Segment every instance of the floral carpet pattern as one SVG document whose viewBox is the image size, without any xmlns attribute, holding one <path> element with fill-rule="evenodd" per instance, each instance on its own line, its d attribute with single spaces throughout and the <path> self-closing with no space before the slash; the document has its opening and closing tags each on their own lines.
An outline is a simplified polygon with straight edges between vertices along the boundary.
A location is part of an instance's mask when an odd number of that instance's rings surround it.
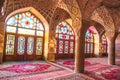
<svg viewBox="0 0 120 80">
<path fill-rule="evenodd" d="M 112 65 L 112 66 L 107 64 L 107 58 L 87 58 L 84 63 L 85 67 L 85 71 L 84 74 L 76 73 L 74 71 L 74 59 L 58 60 L 52 63 L 53 62 L 39 61 L 22 62 L 10 62 L 6 63 L 6 62 L 1 65 L 0 66 L 0 80 L 120 80 L 120 58 L 117 58 L 116 60 L 116 64 L 118 65 Z"/>
<path fill-rule="evenodd" d="M 115 67 L 117 68 L 109 66 L 108 66 L 107 67 L 103 67 L 92 71 L 89 71 L 85 72 L 85 75 L 89 75 L 87 76 L 94 78 L 98 80 L 105 80 L 103 79 L 108 80 L 120 80 L 120 68 Z"/>
<path fill-rule="evenodd" d="M 19 63 L 16 64 L 14 63 L 7 65 L 3 64 L 1 68 L 0 66 L 0 80 L 14 80 L 15 77 L 15 80 L 16 80 L 16 77 L 24 77 L 22 76 L 26 77 L 24 76 L 29 76 L 41 74 L 52 73 L 53 72 L 65 70 L 65 69 L 59 67 L 51 64 L 47 62 L 28 62 L 24 63 L 26 62 L 22 63 L 23 62 Z"/>
<path fill-rule="evenodd" d="M 50 66 L 51 68 L 51 65 L 47 64 L 41 64 L 35 63 L 37 64 L 30 63 L 24 64 L 26 63 L 22 64 L 18 64 L 9 66 L 10 67 L 1 68 L 0 71 L 8 71 L 18 73 L 31 73 L 35 72 L 35 73 L 47 70 Z"/>
<path fill-rule="evenodd" d="M 63 60 L 65 61 L 61 60 L 56 61 L 56 64 L 58 64 L 71 69 L 74 70 L 74 60 L 72 59 L 68 60 Z M 84 63 L 85 67 L 95 65 L 99 63 L 94 63 L 96 62 L 92 63 L 86 60 Z"/>
</svg>

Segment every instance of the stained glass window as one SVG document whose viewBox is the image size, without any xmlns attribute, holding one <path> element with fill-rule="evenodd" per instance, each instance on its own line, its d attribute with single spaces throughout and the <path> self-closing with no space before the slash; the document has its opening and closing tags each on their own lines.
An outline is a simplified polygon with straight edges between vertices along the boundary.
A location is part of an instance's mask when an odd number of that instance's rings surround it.
<svg viewBox="0 0 120 80">
<path fill-rule="evenodd" d="M 56 47 L 57 45 L 56 49 L 56 53 L 61 54 L 69 54 L 69 53 L 73 54 L 74 52 L 75 38 L 74 33 L 70 25 L 66 22 L 62 22 L 58 24 L 56 28 Z"/>
<path fill-rule="evenodd" d="M 36 55 L 42 55 L 42 45 L 43 43 L 42 38 L 37 38 L 37 42 L 36 49 Z"/>
<path fill-rule="evenodd" d="M 23 55 L 21 54 L 27 53 L 29 55 L 33 55 L 31 54 L 36 53 L 36 55 L 42 55 L 43 40 L 44 32 L 44 28 L 42 22 L 33 14 L 29 11 L 25 11 L 27 12 L 18 13 L 9 18 L 6 23 L 7 23 L 6 30 L 6 34 L 10 33 L 9 34 L 13 33 L 12 34 L 16 35 L 16 36 L 11 36 L 13 35 L 7 36 L 6 45 L 6 54 L 12 54 L 17 51 L 18 56 L 19 55 Z M 14 51 L 14 44 L 15 38 L 16 38 L 17 44 L 17 50 Z M 34 45 L 37 47 L 35 49 L 37 50 L 34 50 Z M 31 37 L 26 37 L 28 36 L 33 36 Z M 8 39 L 9 37 L 13 37 L 9 39 Z M 19 36 L 20 37 L 16 37 L 18 35 L 19 35 Z M 23 35 L 27 35 L 25 36 L 23 36 Z M 34 44 L 35 42 L 37 44 Z M 22 35 L 21 37 L 20 34 L 21 35 Z M 10 47 L 9 45 L 10 43 Z M 35 36 L 37 37 L 34 37 Z M 41 38 L 38 38 L 39 37 Z"/>
<path fill-rule="evenodd" d="M 59 54 L 62 54 L 63 52 L 63 41 L 59 41 Z"/>
<path fill-rule="evenodd" d="M 14 53 L 14 44 L 15 36 L 13 35 L 9 35 L 8 33 L 6 43 L 6 55 L 13 55 Z"/>
<path fill-rule="evenodd" d="M 102 53 L 107 53 L 107 40 L 104 34 L 102 37 Z"/>
<path fill-rule="evenodd" d="M 20 55 L 24 54 L 25 46 L 25 37 L 23 36 L 19 36 L 18 41 L 17 53 Z"/>
<path fill-rule="evenodd" d="M 15 15 L 7 20 L 7 25 L 6 32 L 11 32 L 16 33 L 16 28 L 18 28 L 18 34 L 34 35 L 35 35 L 35 33 L 36 29 L 37 30 L 37 34 L 36 35 L 39 36 L 43 36 L 44 31 L 43 33 L 44 29 L 44 28 L 41 22 L 37 17 L 36 19 L 36 16 L 29 11 L 21 13 Z"/>
<path fill-rule="evenodd" d="M 84 50 L 86 54 L 92 54 L 93 52 L 94 46 L 93 48 L 94 44 L 94 38 L 92 30 L 91 32 L 90 29 L 88 29 L 85 35 L 85 50 Z"/>
<path fill-rule="evenodd" d="M 74 42 L 70 42 L 70 46 L 69 53 L 74 53 L 74 49 L 73 51 L 74 47 Z"/>
<path fill-rule="evenodd" d="M 67 41 L 66 40 L 64 44 L 65 44 L 64 48 L 65 46 L 64 50 L 64 53 L 67 54 L 68 52 L 69 46 L 69 42 Z"/>
<path fill-rule="evenodd" d="M 20 27 L 26 28 L 35 29 L 35 27 L 36 19 L 34 15 L 31 14 L 33 13 L 27 12 L 19 14 L 19 21 L 18 21 L 20 25 Z"/>
<path fill-rule="evenodd" d="M 8 19 L 7 24 L 9 26 L 17 26 L 19 15 L 17 14 L 12 17 Z"/>
<path fill-rule="evenodd" d="M 27 53 L 28 55 L 32 55 L 33 54 L 34 46 L 34 38 L 32 37 L 28 37 L 27 44 Z"/>
</svg>

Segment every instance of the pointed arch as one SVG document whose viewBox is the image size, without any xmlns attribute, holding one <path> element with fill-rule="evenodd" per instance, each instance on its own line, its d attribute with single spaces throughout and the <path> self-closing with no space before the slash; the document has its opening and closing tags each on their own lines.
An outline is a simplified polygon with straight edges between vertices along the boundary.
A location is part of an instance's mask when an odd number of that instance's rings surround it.
<svg viewBox="0 0 120 80">
<path fill-rule="evenodd" d="M 99 54 L 99 36 L 97 31 L 95 27 L 96 26 L 90 26 L 87 30 L 87 31 L 85 35 L 85 56 L 87 57 L 91 57 L 95 56 Z"/>
<path fill-rule="evenodd" d="M 74 57 L 75 42 L 75 37 L 74 32 L 70 24 L 68 23 L 66 22 L 68 21 L 63 21 L 59 23 L 56 28 L 56 47 L 55 54 L 56 52 L 55 56 L 56 54 L 56 58 L 69 58 Z"/>
<path fill-rule="evenodd" d="M 44 26 L 44 45 L 43 43 L 44 47 L 44 52 L 43 50 L 44 54 L 43 55 L 46 60 L 47 60 L 48 49 L 48 45 L 49 31 L 49 25 L 47 21 L 35 8 L 31 7 L 25 7 L 27 8 L 23 8 L 16 10 L 8 15 L 6 18 L 5 22 L 7 23 L 7 20 L 14 15 L 20 13 L 29 11 L 33 14 L 41 21 L 43 26 Z"/>
</svg>

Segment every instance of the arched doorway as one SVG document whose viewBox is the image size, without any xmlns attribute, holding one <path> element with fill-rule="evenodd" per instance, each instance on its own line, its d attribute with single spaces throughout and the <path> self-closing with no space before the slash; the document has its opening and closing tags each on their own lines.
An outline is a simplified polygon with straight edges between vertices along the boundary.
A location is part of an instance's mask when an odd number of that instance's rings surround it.
<svg viewBox="0 0 120 80">
<path fill-rule="evenodd" d="M 58 58 L 73 58 L 74 57 L 75 43 L 75 36 L 73 31 L 71 27 L 68 23 L 64 21 L 65 22 L 61 22 L 57 25 L 56 30 L 56 50 L 55 54 L 56 52 L 55 57 Z"/>
<path fill-rule="evenodd" d="M 102 38 L 102 56 L 107 56 L 108 55 L 107 52 L 107 48 L 108 44 L 107 39 L 105 35 L 102 35 L 101 40 Z"/>
<path fill-rule="evenodd" d="M 6 23 L 7 21 L 6 30 L 6 34 L 5 41 L 6 39 L 5 46 L 5 53 L 4 60 L 8 61 L 9 60 L 37 60 L 42 58 L 43 54 L 44 44 L 43 46 L 44 36 L 44 28 L 42 23 L 34 14 L 29 11 L 25 11 L 25 12 L 18 13 L 12 16 L 8 19 L 7 19 Z"/>
</svg>

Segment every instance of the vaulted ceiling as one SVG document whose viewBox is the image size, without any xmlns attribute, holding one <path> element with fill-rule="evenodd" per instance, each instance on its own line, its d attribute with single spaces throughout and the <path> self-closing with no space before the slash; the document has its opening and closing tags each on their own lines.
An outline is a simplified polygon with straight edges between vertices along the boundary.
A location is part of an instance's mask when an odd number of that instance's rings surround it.
<svg viewBox="0 0 120 80">
<path fill-rule="evenodd" d="M 7 12 L 5 12 L 5 17 L 10 13 L 15 10 L 26 7 L 31 6 L 38 10 L 41 14 L 45 17 L 49 24 L 54 23 L 57 19 L 57 22 L 59 22 L 58 19 L 60 20 L 68 18 L 71 18 L 71 13 L 69 11 L 70 9 L 74 9 L 73 14 L 77 12 L 77 10 L 76 12 L 77 8 L 76 4 L 75 6 L 71 5 L 76 1 L 79 7 L 79 11 L 80 10 L 82 15 L 82 19 L 87 21 L 91 21 L 91 19 L 95 21 L 96 22 L 98 23 L 96 24 L 101 24 L 98 26 L 100 27 L 96 27 L 97 30 L 101 30 L 99 31 L 101 32 L 103 28 L 101 27 L 100 26 L 108 26 L 106 29 L 110 29 L 108 28 L 114 29 L 110 27 L 109 26 L 109 25 L 114 25 L 117 31 L 120 26 L 120 0 L 0 0 L 0 9 L 1 11 L 1 6 L 2 8 L 4 2 L 6 2 L 4 5 Z M 53 22 L 51 21 L 52 19 L 53 21 Z M 4 19 L 3 17 L 2 19 Z M 74 8 L 71 8 L 72 7 Z M 107 18 L 109 19 L 106 19 Z M 104 30 L 103 31 L 104 33 Z"/>
</svg>

